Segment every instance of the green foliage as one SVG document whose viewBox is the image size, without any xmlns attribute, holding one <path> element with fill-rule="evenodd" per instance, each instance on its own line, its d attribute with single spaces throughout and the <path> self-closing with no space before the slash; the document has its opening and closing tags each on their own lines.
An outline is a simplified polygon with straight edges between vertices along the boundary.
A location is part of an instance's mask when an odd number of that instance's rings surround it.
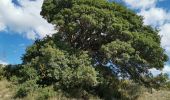
<svg viewBox="0 0 170 100">
<path fill-rule="evenodd" d="M 26 96 L 30 93 L 36 90 L 37 88 L 38 90 L 38 85 L 37 85 L 35 80 L 28 80 L 30 81 L 26 81 L 22 84 L 19 84 L 17 88 L 16 95 L 15 93 L 15 98 L 22 98 Z"/>
<path fill-rule="evenodd" d="M 168 83 L 169 79 L 168 74 L 164 73 L 162 73 L 158 75 L 152 79 L 153 83 L 154 84 L 152 84 L 154 88 L 158 89 L 163 88 L 167 88 L 168 87 Z"/>
<path fill-rule="evenodd" d="M 38 96 L 37 95 L 36 100 L 47 100 L 51 97 L 55 95 L 55 91 L 53 91 L 53 89 L 49 87 L 42 87 L 44 88 L 39 88 L 35 91 L 39 94 L 37 94 Z"/>
<path fill-rule="evenodd" d="M 121 83 L 119 91 L 121 94 L 122 99 L 131 100 L 135 100 L 141 95 L 143 91 L 142 90 L 142 86 L 131 81 L 127 80 L 123 80 Z"/>
<path fill-rule="evenodd" d="M 27 48 L 26 52 L 23 56 L 23 63 L 20 65 L 9 65 L 4 68 L 4 76 L 16 84 L 18 84 L 18 89 L 16 94 L 16 98 L 24 97 L 27 96 L 34 91 L 41 91 L 37 99 L 45 100 L 52 96 L 52 92 L 61 90 L 66 96 L 73 98 L 88 99 L 93 95 L 107 100 L 111 100 L 114 98 L 126 100 L 136 99 L 139 93 L 140 92 L 136 89 L 139 83 L 143 84 L 148 87 L 152 86 L 152 87 L 156 88 L 166 83 L 166 75 L 161 75 L 157 77 L 153 78 L 151 73 L 149 71 L 150 68 L 162 69 L 164 66 L 164 62 L 167 61 L 167 57 L 164 52 L 164 50 L 160 45 L 160 37 L 158 34 L 158 30 L 151 28 L 153 27 L 143 25 L 143 18 L 137 15 L 132 11 L 116 3 L 110 3 L 105 0 L 44 0 L 41 15 L 49 22 L 55 25 L 58 31 L 57 33 L 40 40 L 36 40 L 34 44 Z M 125 82 L 128 80 L 133 80 L 132 83 Z M 54 85 L 53 89 L 47 88 Z"/>
<path fill-rule="evenodd" d="M 12 75 L 14 76 L 11 76 L 9 80 L 11 81 L 9 82 L 12 82 L 14 84 L 18 84 L 19 79 L 16 75 Z"/>
<path fill-rule="evenodd" d="M 4 70 L 3 65 L 0 64 L 0 81 L 4 76 Z"/>
<path fill-rule="evenodd" d="M 149 83 L 142 77 L 150 77 L 150 73 L 149 73 L 148 69 L 153 68 L 162 69 L 166 60 L 167 62 L 167 57 L 164 53 L 164 49 L 160 45 L 160 37 L 157 30 L 152 28 L 148 26 L 143 25 L 143 21 L 142 17 L 137 15 L 132 11 L 116 3 L 110 3 L 105 0 L 56 0 L 58 1 L 52 0 L 45 0 L 42 9 L 41 15 L 46 18 L 48 22 L 55 24 L 59 32 L 55 34 L 61 37 L 58 41 L 63 41 L 74 49 L 79 50 L 85 50 L 89 52 L 89 55 L 92 59 L 98 61 L 94 63 L 99 63 L 99 67 L 103 67 L 106 63 L 111 60 L 114 65 L 119 69 L 121 76 L 127 78 L 135 80 L 136 82 L 145 83 L 143 84 Z"/>
<path fill-rule="evenodd" d="M 92 60 L 86 51 L 79 51 L 71 50 L 67 51 L 67 49 L 65 50 L 60 50 L 63 48 L 58 48 L 59 44 L 54 44 L 53 42 L 47 41 L 46 43 L 42 44 L 38 51 L 39 55 L 30 59 L 31 54 L 28 53 L 23 59 L 25 59 L 25 64 L 21 70 L 20 71 L 20 75 L 22 76 L 23 82 L 27 80 L 35 80 L 35 77 L 39 76 L 38 77 L 37 83 L 44 86 L 49 85 L 55 84 L 56 89 L 61 89 L 67 93 L 69 95 L 75 97 L 80 97 L 84 96 L 84 94 L 80 94 L 80 96 L 76 95 L 76 91 L 79 91 L 79 93 L 83 92 L 83 91 L 88 93 L 93 86 L 97 85 L 97 73 L 93 67 L 91 62 Z M 38 42 L 34 45 L 38 45 L 47 40 L 45 39 Z M 32 46 L 28 51 L 28 52 L 32 52 L 34 51 L 29 51 L 32 47 L 36 50 L 37 50 L 36 46 Z M 29 58 L 30 62 L 26 61 L 28 57 L 29 55 Z M 70 52 L 72 52 L 77 52 L 74 54 Z M 28 77 L 33 77 L 31 78 Z"/>
<path fill-rule="evenodd" d="M 4 67 L 4 77 L 6 77 L 9 81 L 11 77 L 14 76 L 19 76 L 19 70 L 23 67 L 20 65 L 8 65 Z"/>
<path fill-rule="evenodd" d="M 35 81 L 39 79 L 37 71 L 32 67 L 28 64 L 27 65 L 23 65 L 21 69 L 19 70 L 19 74 L 21 79 L 20 80 L 21 83 L 24 82 L 28 80 L 35 80 Z"/>
<path fill-rule="evenodd" d="M 93 67 L 88 63 L 90 62 L 85 62 L 88 57 L 83 55 L 81 55 L 79 59 L 73 57 L 72 59 L 73 59 L 71 63 L 73 63 L 71 68 L 69 67 L 64 70 L 63 69 L 63 74 L 61 79 L 59 83 L 59 87 L 63 89 L 66 93 L 68 93 L 72 96 L 78 98 L 84 97 L 88 97 L 88 93 L 92 88 L 92 87 L 96 86 L 98 82 L 97 81 L 97 73 Z M 75 60 L 76 59 L 78 60 Z"/>
</svg>

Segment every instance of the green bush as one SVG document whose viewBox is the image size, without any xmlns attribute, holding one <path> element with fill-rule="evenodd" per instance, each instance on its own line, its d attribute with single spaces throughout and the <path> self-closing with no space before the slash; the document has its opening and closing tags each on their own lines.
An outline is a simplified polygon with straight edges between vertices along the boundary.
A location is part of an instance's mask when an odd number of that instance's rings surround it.
<svg viewBox="0 0 170 100">
<path fill-rule="evenodd" d="M 14 84 L 18 84 L 19 79 L 20 78 L 14 75 L 12 76 L 11 76 L 9 80 L 11 81 L 9 82 L 12 82 Z"/>
<path fill-rule="evenodd" d="M 23 65 L 21 69 L 19 71 L 19 75 L 20 73 L 19 77 L 22 79 L 20 79 L 20 83 L 22 83 L 26 81 L 31 80 L 38 81 L 39 77 L 38 76 L 37 70 L 36 72 L 35 68 L 34 68 L 29 64 L 25 64 L 27 65 Z"/>
<path fill-rule="evenodd" d="M 4 67 L 4 77 L 6 77 L 9 81 L 12 76 L 17 76 L 18 77 L 20 75 L 19 70 L 23 67 L 20 65 L 8 65 Z"/>
<path fill-rule="evenodd" d="M 23 83 L 18 85 L 18 88 L 15 95 L 15 98 L 21 98 L 25 97 L 30 93 L 38 89 L 38 85 L 37 85 L 35 80 L 31 80 L 27 81 Z"/>
<path fill-rule="evenodd" d="M 4 70 L 3 65 L 0 65 L 0 79 L 1 81 L 4 76 Z"/>
<path fill-rule="evenodd" d="M 88 57 L 87 52 L 83 52 L 77 55 L 74 55 L 70 56 L 70 63 L 67 65 L 71 65 L 70 66 L 66 68 L 62 71 L 61 80 L 59 82 L 59 88 L 65 91 L 69 95 L 73 97 L 80 98 L 85 98 L 89 95 L 92 88 L 98 84 L 97 77 L 98 73 L 95 69 L 95 68 L 91 66 L 90 58 Z"/>
<path fill-rule="evenodd" d="M 38 89 L 37 88 L 37 93 L 38 97 L 37 95 L 36 100 L 47 100 L 51 97 L 55 95 L 55 90 L 54 92 L 52 87 L 43 87 Z"/>
</svg>

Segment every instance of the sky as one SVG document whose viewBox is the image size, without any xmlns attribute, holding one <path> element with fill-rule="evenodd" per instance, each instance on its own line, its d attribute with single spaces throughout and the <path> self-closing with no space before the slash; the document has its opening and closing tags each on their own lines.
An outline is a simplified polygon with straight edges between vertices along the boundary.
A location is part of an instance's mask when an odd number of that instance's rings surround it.
<svg viewBox="0 0 170 100">
<path fill-rule="evenodd" d="M 44 0 L 0 0 L 0 63 L 5 64 L 18 64 L 22 62 L 21 59 L 22 56 L 25 52 L 26 47 L 31 46 L 29 45 L 33 44 L 34 40 L 38 38 L 42 38 L 47 35 L 54 33 L 54 26 L 50 24 L 44 19 L 42 17 L 40 14 L 41 8 L 43 1 Z"/>
<path fill-rule="evenodd" d="M 27 47 L 34 43 L 34 40 L 38 38 L 42 38 L 46 36 L 46 35 L 50 35 L 56 32 L 53 25 L 49 24 L 45 19 L 44 20 L 40 14 L 40 13 L 43 1 L 44 0 L 0 0 L 0 63 L 3 64 L 18 64 L 22 62 L 21 58 L 22 56 L 25 52 L 26 47 Z M 150 25 L 159 29 L 160 31 L 159 33 L 162 38 L 161 44 L 162 46 L 166 51 L 166 52 L 170 58 L 170 41 L 169 43 L 170 37 L 170 8 L 169 3 L 170 5 L 170 0 L 115 0 L 122 3 L 130 9 L 134 10 L 139 15 L 144 17 L 144 24 L 146 25 Z M 161 71 L 163 72 L 170 73 L 170 64 L 166 63 L 165 68 Z M 152 72 L 157 73 L 161 73 L 155 69 L 151 69 Z M 111 1 L 115 1 L 113 0 L 108 0 Z"/>
</svg>

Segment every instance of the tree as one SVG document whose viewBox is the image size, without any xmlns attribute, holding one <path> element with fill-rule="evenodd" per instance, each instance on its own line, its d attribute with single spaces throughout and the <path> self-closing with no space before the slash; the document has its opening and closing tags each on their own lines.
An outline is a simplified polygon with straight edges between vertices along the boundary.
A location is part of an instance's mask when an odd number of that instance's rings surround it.
<svg viewBox="0 0 170 100">
<path fill-rule="evenodd" d="M 120 77 L 132 79 L 138 82 L 145 83 L 147 81 L 142 78 L 150 76 L 148 69 L 152 68 L 161 69 L 164 67 L 164 62 L 167 61 L 167 56 L 165 55 L 164 50 L 160 45 L 160 37 L 157 30 L 143 24 L 143 18 L 137 15 L 132 11 L 123 6 L 116 3 L 110 3 L 105 0 L 45 0 L 42 9 L 41 15 L 49 22 L 55 25 L 58 32 L 56 33 L 60 37 L 57 41 L 63 41 L 73 49 L 87 51 L 93 62 L 92 66 L 97 65 L 97 67 L 105 67 L 109 64 L 113 66 L 109 67 L 111 71 L 116 77 Z"/>
<path fill-rule="evenodd" d="M 20 72 L 23 76 L 22 75 L 24 81 L 31 82 L 44 86 L 49 85 L 54 85 L 56 89 L 61 89 L 66 92 L 73 96 L 77 96 L 86 99 L 88 94 L 96 95 L 106 99 L 112 99 L 114 95 L 114 97 L 120 98 L 124 95 L 121 90 L 121 85 L 127 79 L 135 81 L 137 83 L 141 83 L 147 86 L 158 87 L 154 85 L 156 79 L 154 80 L 151 73 L 148 70 L 152 68 L 161 69 L 164 67 L 164 62 L 167 61 L 167 56 L 164 52 L 164 50 L 161 46 L 160 42 L 161 38 L 158 34 L 158 30 L 151 27 L 143 24 L 143 18 L 137 15 L 132 11 L 121 5 L 116 3 L 115 2 L 111 3 L 105 0 L 44 0 L 41 15 L 49 22 L 55 25 L 58 32 L 52 35 L 40 40 L 36 40 L 34 44 L 26 49 L 26 53 L 23 57 L 23 63 Z M 78 92 L 81 95 L 73 95 Z M 30 73 L 35 73 L 32 75 L 28 74 Z"/>
</svg>

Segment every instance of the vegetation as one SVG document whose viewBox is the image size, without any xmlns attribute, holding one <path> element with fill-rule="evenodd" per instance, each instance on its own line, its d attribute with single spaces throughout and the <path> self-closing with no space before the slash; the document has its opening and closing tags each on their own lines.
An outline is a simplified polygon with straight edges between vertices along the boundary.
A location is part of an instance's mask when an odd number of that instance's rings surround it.
<svg viewBox="0 0 170 100">
<path fill-rule="evenodd" d="M 143 25 L 143 18 L 137 15 L 132 11 L 121 5 L 116 3 L 111 3 L 105 0 L 44 0 L 41 15 L 49 22 L 55 25 L 58 32 L 51 36 L 47 36 L 43 39 L 35 41 L 33 45 L 27 48 L 26 53 L 22 56 L 23 63 L 19 65 L 9 65 L 3 68 L 0 67 L 0 76 L 2 76 L 9 80 L 16 88 L 14 89 L 15 93 L 14 98 L 29 98 L 40 100 L 44 100 L 61 96 L 62 99 L 72 98 L 88 100 L 89 99 L 103 99 L 108 100 L 117 99 L 130 100 L 137 99 L 142 92 L 141 88 L 145 87 L 148 88 L 153 88 L 157 89 L 170 87 L 169 83 L 167 81 L 168 78 L 166 74 L 161 74 L 155 78 L 150 72 L 149 69 L 154 68 L 161 70 L 164 66 L 164 62 L 168 61 L 167 55 L 165 55 L 164 50 L 160 45 L 160 37 L 157 30 L 149 26 Z"/>
</svg>

